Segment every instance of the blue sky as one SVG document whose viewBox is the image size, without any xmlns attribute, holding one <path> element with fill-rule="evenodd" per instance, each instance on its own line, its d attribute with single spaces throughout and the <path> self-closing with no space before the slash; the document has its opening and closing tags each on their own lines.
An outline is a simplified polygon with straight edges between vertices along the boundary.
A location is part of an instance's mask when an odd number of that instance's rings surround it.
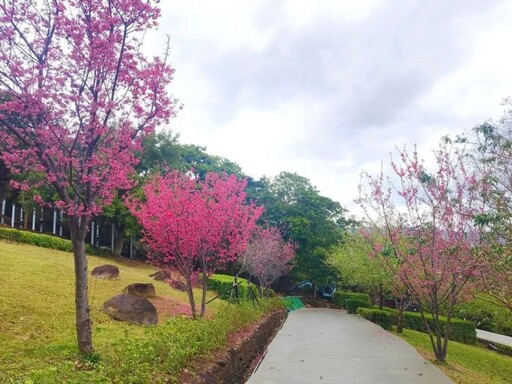
<svg viewBox="0 0 512 384">
<path fill-rule="evenodd" d="M 396 146 L 417 144 L 426 157 L 442 135 L 459 133 L 491 118 L 498 118 L 504 110 L 503 99 L 512 95 L 512 54 L 509 47 L 512 36 L 512 2 L 491 0 L 427 1 L 388 1 L 368 0 L 346 1 L 257 0 L 231 1 L 161 0 L 162 16 L 159 29 L 145 37 L 148 52 L 157 53 L 164 48 L 166 34 L 171 36 L 171 62 L 177 72 L 170 90 L 185 106 L 168 128 L 180 134 L 182 142 L 207 146 L 210 153 L 226 157 L 238 163 L 252 177 L 273 176 L 284 170 L 307 176 L 321 192 L 357 213 L 353 203 L 361 170 L 376 172 Z"/>
</svg>

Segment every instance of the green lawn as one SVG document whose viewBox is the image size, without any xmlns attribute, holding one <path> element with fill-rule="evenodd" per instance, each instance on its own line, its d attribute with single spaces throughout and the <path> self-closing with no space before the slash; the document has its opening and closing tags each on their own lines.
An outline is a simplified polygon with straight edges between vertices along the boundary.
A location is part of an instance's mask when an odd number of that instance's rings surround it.
<svg viewBox="0 0 512 384">
<path fill-rule="evenodd" d="M 403 334 L 398 336 L 400 336 L 412 345 L 426 358 L 437 366 L 457 384 L 501 384 L 512 383 L 512 357 L 496 353 L 478 345 L 469 345 L 451 341 L 449 342 L 448 349 L 447 363 L 443 364 L 435 361 L 434 356 L 428 335 L 413 330 L 405 329 Z"/>
<path fill-rule="evenodd" d="M 265 312 L 248 305 L 234 308 L 221 300 L 216 300 L 208 305 L 207 312 L 210 319 L 197 321 L 159 312 L 159 325 L 155 327 L 140 327 L 112 320 L 101 312 L 102 305 L 109 298 L 119 293 L 129 284 L 139 282 L 153 282 L 158 296 L 154 301 L 165 309 L 184 308 L 189 305 L 186 293 L 172 289 L 165 283 L 152 280 L 149 276 L 155 269 L 145 264 L 94 256 L 88 256 L 89 270 L 104 263 L 118 265 L 121 277 L 117 280 L 106 280 L 90 279 L 90 298 L 94 345 L 97 353 L 86 362 L 77 354 L 74 324 L 74 276 L 72 255 L 66 252 L 0 241 L 0 383 L 57 383 L 97 383 L 136 383 L 151 378 L 149 382 L 176 381 L 179 373 L 194 357 L 207 354 L 226 343 L 227 334 L 259 318 Z"/>
</svg>

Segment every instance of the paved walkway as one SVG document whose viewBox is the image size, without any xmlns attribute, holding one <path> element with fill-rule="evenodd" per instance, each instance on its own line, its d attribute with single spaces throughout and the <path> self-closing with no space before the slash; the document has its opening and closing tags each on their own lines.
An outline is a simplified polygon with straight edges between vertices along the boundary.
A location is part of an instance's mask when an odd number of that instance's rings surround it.
<svg viewBox="0 0 512 384">
<path fill-rule="evenodd" d="M 290 314 L 284 325 L 270 345 L 266 356 L 255 374 L 249 379 L 248 384 L 282 384 L 287 383 L 302 384 L 373 384 L 377 383 L 386 384 L 453 384 L 440 370 L 423 359 L 412 346 L 378 326 L 370 322 L 341 310 L 319 309 L 301 309 Z"/>
<path fill-rule="evenodd" d="M 481 340 L 493 343 L 496 343 L 512 347 L 512 337 L 507 336 L 489 332 L 487 331 L 477 329 L 477 338 Z"/>
</svg>

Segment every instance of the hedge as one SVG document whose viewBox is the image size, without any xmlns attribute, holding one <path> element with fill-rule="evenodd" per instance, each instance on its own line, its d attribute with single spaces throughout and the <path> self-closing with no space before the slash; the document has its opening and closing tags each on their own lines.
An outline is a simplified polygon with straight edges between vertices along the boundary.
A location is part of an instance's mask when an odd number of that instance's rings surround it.
<svg viewBox="0 0 512 384">
<path fill-rule="evenodd" d="M 345 291 L 336 291 L 333 295 L 332 300 L 335 305 L 340 308 L 347 308 L 346 300 L 355 300 L 363 302 L 367 304 L 366 306 L 368 306 L 370 302 L 369 294 L 355 292 Z"/>
<path fill-rule="evenodd" d="M 449 339 L 468 344 L 476 344 L 476 328 L 473 322 L 455 318 L 451 318 L 451 327 Z M 423 320 L 420 313 L 414 312 L 404 312 L 404 327 L 422 332 L 426 332 Z M 434 327 L 434 322 L 429 314 L 425 314 L 431 329 Z M 446 317 L 442 316 L 439 316 L 440 323 L 443 330 L 446 323 Z M 397 310 L 386 308 L 385 311 L 390 313 L 394 313 L 396 319 L 398 314 Z"/>
<path fill-rule="evenodd" d="M 356 309 L 356 314 L 378 325 L 387 330 L 390 330 L 395 322 L 395 315 L 387 311 L 373 308 L 368 308 L 360 307 Z"/>
<path fill-rule="evenodd" d="M 208 283 L 209 289 L 216 291 L 223 299 L 229 299 L 231 291 L 233 287 L 234 280 L 234 276 L 215 274 L 208 279 Z M 237 279 L 238 283 L 238 289 L 241 300 L 248 300 L 252 297 L 249 293 L 248 284 L 248 280 L 238 277 Z M 257 289 L 257 287 L 253 286 L 253 290 Z M 233 297 L 235 297 L 234 294 L 233 292 Z"/>
<path fill-rule="evenodd" d="M 345 302 L 346 308 L 348 313 L 351 314 L 355 314 L 357 309 L 361 307 L 370 307 L 370 306 L 367 301 L 357 300 L 347 299 Z"/>
<path fill-rule="evenodd" d="M 27 231 L 5 227 L 0 227 L 0 239 L 15 242 L 28 244 L 40 247 L 64 251 L 67 252 L 72 252 L 72 244 L 70 240 L 50 235 Z M 86 252 L 90 254 L 96 254 L 94 255 L 102 254 L 99 249 L 93 247 L 86 243 Z"/>
</svg>

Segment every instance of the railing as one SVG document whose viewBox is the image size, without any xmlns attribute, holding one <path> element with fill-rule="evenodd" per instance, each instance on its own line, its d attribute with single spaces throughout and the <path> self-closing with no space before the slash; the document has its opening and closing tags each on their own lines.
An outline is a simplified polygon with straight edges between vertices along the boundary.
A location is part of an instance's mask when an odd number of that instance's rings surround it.
<svg viewBox="0 0 512 384">
<path fill-rule="evenodd" d="M 284 304 L 289 312 L 303 308 L 304 308 L 304 304 L 299 296 L 287 296 L 282 298 L 284 303 Z"/>
<path fill-rule="evenodd" d="M 70 238 L 69 231 L 66 221 L 62 211 L 51 208 L 40 208 L 34 209 L 28 215 L 21 206 L 4 199 L 1 204 L 0 219 L 0 225 L 6 225 L 15 228 L 36 231 L 42 233 L 51 234 L 65 238 Z M 96 247 L 104 247 L 109 248 L 113 253 L 115 239 L 117 235 L 114 223 L 106 223 L 101 219 L 91 221 L 90 230 L 85 241 Z M 127 255 L 131 258 L 135 258 L 135 240 L 134 236 L 130 236 L 128 240 L 129 244 Z"/>
</svg>

